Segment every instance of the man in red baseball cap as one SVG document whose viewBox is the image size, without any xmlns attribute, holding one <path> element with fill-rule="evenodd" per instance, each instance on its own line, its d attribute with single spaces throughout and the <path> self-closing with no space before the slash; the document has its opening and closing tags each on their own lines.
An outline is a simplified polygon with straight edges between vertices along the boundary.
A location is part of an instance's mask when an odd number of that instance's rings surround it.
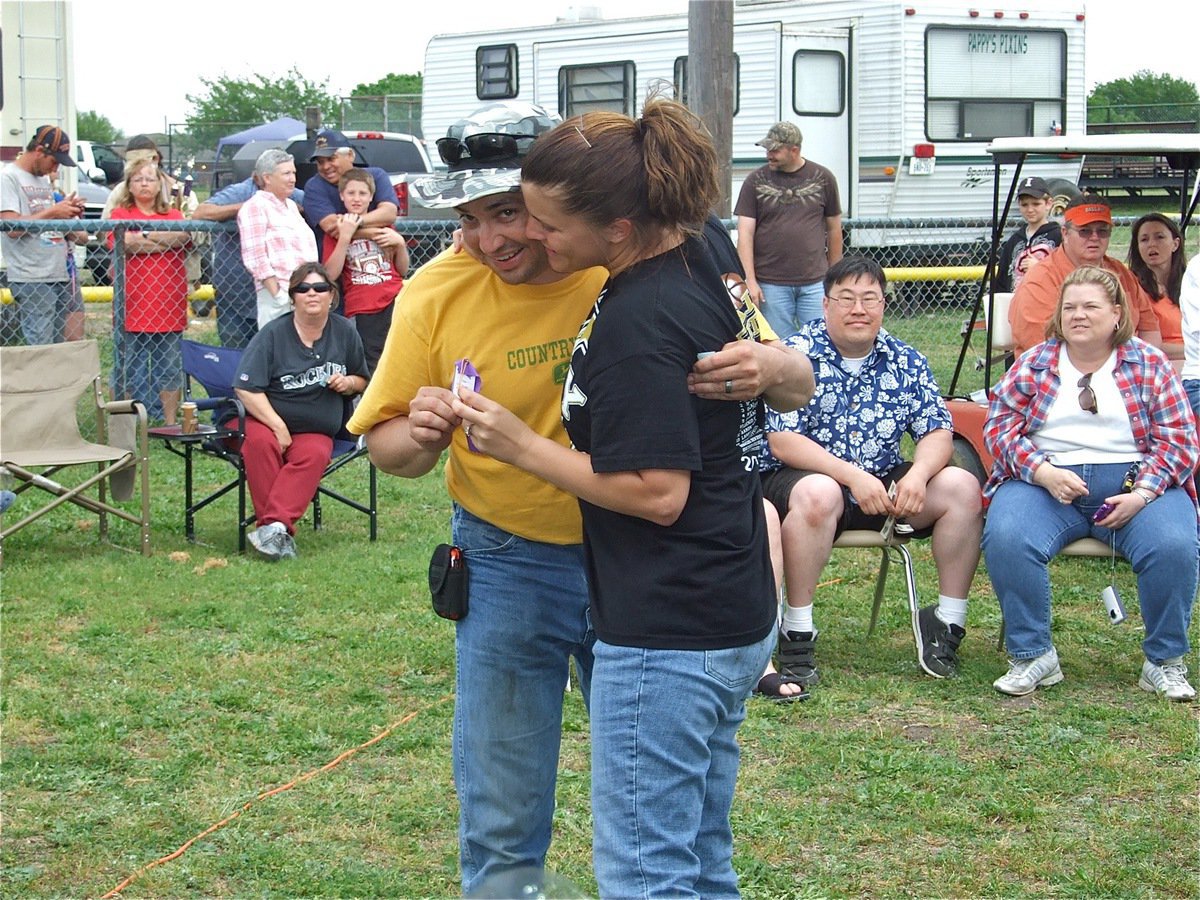
<svg viewBox="0 0 1200 900">
<path fill-rule="evenodd" d="M 87 232 L 25 231 L 2 233 L 0 241 L 8 269 L 9 286 L 17 303 L 23 334 L 27 345 L 61 342 L 68 311 L 74 298 L 66 268 L 68 242 L 87 242 Z M 0 173 L 0 218 L 8 220 L 66 220 L 82 217 L 85 203 L 74 193 L 56 202 L 51 179 L 61 164 L 74 167 L 68 135 L 58 126 L 44 125 L 39 127 L 23 153 Z"/>
<path fill-rule="evenodd" d="M 1014 351 L 1019 354 L 1044 340 L 1046 323 L 1053 317 L 1063 281 L 1076 268 L 1086 265 L 1101 267 L 1113 273 L 1118 279 L 1129 301 L 1131 316 L 1138 336 L 1160 348 L 1162 343 L 1159 325 L 1150 300 L 1131 271 L 1119 261 L 1106 255 L 1112 232 L 1111 208 L 1105 198 L 1092 194 L 1084 194 L 1070 201 L 1064 213 L 1062 245 L 1027 273 L 1012 297 L 1009 312 L 1014 341 Z"/>
</svg>

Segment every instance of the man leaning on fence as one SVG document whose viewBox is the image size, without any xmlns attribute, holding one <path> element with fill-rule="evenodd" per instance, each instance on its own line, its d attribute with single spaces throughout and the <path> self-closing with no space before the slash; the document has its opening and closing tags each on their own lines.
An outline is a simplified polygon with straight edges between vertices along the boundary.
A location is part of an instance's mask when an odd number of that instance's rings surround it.
<svg viewBox="0 0 1200 900">
<path fill-rule="evenodd" d="M 18 308 L 22 332 L 26 343 L 31 345 L 61 342 L 73 293 L 67 272 L 66 243 L 86 243 L 87 232 L 31 231 L 7 231 L 0 235 L 4 259 L 7 264 L 9 286 Z M 68 135 L 61 129 L 50 124 L 39 127 L 23 153 L 0 173 L 0 218 L 7 220 L 65 220 L 78 218 L 83 214 L 84 202 L 73 193 L 56 202 L 51 180 L 60 165 L 74 167 Z"/>
<path fill-rule="evenodd" d="M 221 230 L 214 233 L 212 281 L 216 292 L 218 333 L 222 346 L 244 349 L 257 331 L 257 301 L 254 280 L 242 261 L 240 234 L 238 230 Z M 259 188 L 253 175 L 243 181 L 223 187 L 198 206 L 193 215 L 196 220 L 219 222 L 235 221 L 244 203 L 252 198 Z M 298 188 L 293 190 L 289 199 L 303 208 L 304 192 Z"/>
<path fill-rule="evenodd" d="M 318 248 L 323 249 L 323 236 L 328 235 L 337 240 L 340 216 L 347 212 L 339 193 L 339 183 L 342 176 L 354 166 L 357 153 L 343 133 L 333 129 L 322 129 L 316 136 L 313 153 L 309 161 L 317 165 L 318 174 L 308 179 L 304 186 L 306 201 L 304 213 L 306 219 L 313 229 Z M 393 225 L 398 215 L 397 198 L 389 176 L 382 168 L 367 165 L 364 170 L 370 174 L 374 183 L 374 194 L 355 237 L 375 240 L 380 231 Z"/>
<path fill-rule="evenodd" d="M 939 601 L 918 611 L 913 623 L 921 669 L 935 678 L 957 673 L 957 650 L 965 632 L 968 591 L 978 563 L 982 528 L 982 498 L 979 482 L 968 471 L 948 465 L 952 452 L 952 421 L 924 356 L 883 330 L 885 275 L 878 263 L 863 256 L 849 256 L 830 267 L 824 283 L 823 318 L 808 322 L 784 344 L 810 356 L 816 380 L 816 393 L 808 405 L 795 412 L 780 413 L 768 408 L 766 426 L 768 450 L 763 459 L 763 491 L 781 517 L 787 601 L 779 635 L 779 668 L 784 680 L 813 685 L 818 679 L 814 650 L 818 632 L 813 623 L 812 603 L 818 580 L 837 536 L 845 529 L 881 529 L 890 517 L 910 525 L 917 537 L 932 535 L 932 548 L 939 581 Z M 911 463 L 902 461 L 901 441 L 906 432 L 916 443 Z"/>
</svg>

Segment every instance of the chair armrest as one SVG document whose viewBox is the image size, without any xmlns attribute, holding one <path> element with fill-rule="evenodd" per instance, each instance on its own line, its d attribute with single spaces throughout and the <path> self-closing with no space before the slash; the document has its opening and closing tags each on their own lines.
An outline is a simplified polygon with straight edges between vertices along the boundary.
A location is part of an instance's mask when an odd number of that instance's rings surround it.
<svg viewBox="0 0 1200 900">
<path fill-rule="evenodd" d="M 106 401 L 102 405 L 102 409 L 109 414 L 137 414 L 139 406 L 144 409 L 143 404 L 136 400 L 129 399 L 125 400 Z"/>
</svg>

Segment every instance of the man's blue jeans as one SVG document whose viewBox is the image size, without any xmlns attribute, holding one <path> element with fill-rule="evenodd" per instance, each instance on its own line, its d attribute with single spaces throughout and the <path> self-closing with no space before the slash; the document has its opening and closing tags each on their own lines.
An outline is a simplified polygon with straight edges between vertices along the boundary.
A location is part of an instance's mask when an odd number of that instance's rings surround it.
<svg viewBox="0 0 1200 900">
<path fill-rule="evenodd" d="M 30 345 L 58 343 L 63 341 L 67 308 L 72 299 L 70 281 L 57 282 L 14 282 L 9 285 L 18 307 L 22 332 L 26 344 Z"/>
<path fill-rule="evenodd" d="M 759 286 L 763 295 L 761 311 L 781 340 L 795 333 L 806 322 L 823 316 L 824 285 L 822 281 L 801 285 L 779 285 L 760 282 Z"/>
<path fill-rule="evenodd" d="M 456 697 L 453 740 L 453 769 L 460 806 L 460 857 L 464 893 L 490 877 L 521 866 L 542 867 L 550 842 L 562 723 L 562 707 L 570 657 L 574 657 L 581 694 L 586 704 L 591 682 L 593 636 L 588 615 L 588 596 L 582 545 L 554 545 L 525 540 L 493 526 L 455 504 L 452 521 L 453 543 L 464 550 L 469 580 L 469 613 L 456 623 Z"/>
<path fill-rule="evenodd" d="M 1107 497 L 1119 493 L 1128 463 L 1065 467 L 1081 475 L 1091 493 L 1069 505 L 1060 504 L 1044 488 L 1015 479 L 1001 484 L 990 503 L 983 539 L 983 549 L 989 574 L 1003 610 L 1007 651 L 1012 659 L 1036 658 L 1051 649 L 1051 594 L 1047 564 L 1065 545 L 1088 535 L 1109 542 L 1130 562 L 1137 578 L 1138 596 L 1145 629 L 1143 652 L 1155 664 L 1188 653 L 1188 629 L 1197 587 L 1198 544 L 1196 511 L 1183 488 L 1171 488 L 1135 515 L 1125 526 L 1114 531 L 1093 524 L 1091 518 Z M 1097 598 L 1097 622 L 1102 614 Z"/>
<path fill-rule="evenodd" d="M 711 651 L 655 650 L 596 643 L 591 702 L 593 842 L 595 872 L 601 897 L 738 897 L 737 878 L 732 866 L 733 845 L 729 819 L 739 761 L 736 732 L 745 715 L 745 700 L 762 673 L 778 638 L 773 627 L 769 635 L 754 645 Z"/>
</svg>

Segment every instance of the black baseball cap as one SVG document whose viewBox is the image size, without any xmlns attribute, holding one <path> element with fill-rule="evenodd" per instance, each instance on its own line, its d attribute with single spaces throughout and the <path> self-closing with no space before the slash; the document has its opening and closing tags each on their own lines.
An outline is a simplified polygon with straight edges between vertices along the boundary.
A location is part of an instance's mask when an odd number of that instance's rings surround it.
<svg viewBox="0 0 1200 900">
<path fill-rule="evenodd" d="M 1020 197 L 1029 196 L 1041 199 L 1050 195 L 1050 191 L 1047 184 L 1042 178 L 1035 176 L 1029 176 L 1022 179 L 1019 186 L 1017 195 L 1019 200 Z"/>
</svg>

